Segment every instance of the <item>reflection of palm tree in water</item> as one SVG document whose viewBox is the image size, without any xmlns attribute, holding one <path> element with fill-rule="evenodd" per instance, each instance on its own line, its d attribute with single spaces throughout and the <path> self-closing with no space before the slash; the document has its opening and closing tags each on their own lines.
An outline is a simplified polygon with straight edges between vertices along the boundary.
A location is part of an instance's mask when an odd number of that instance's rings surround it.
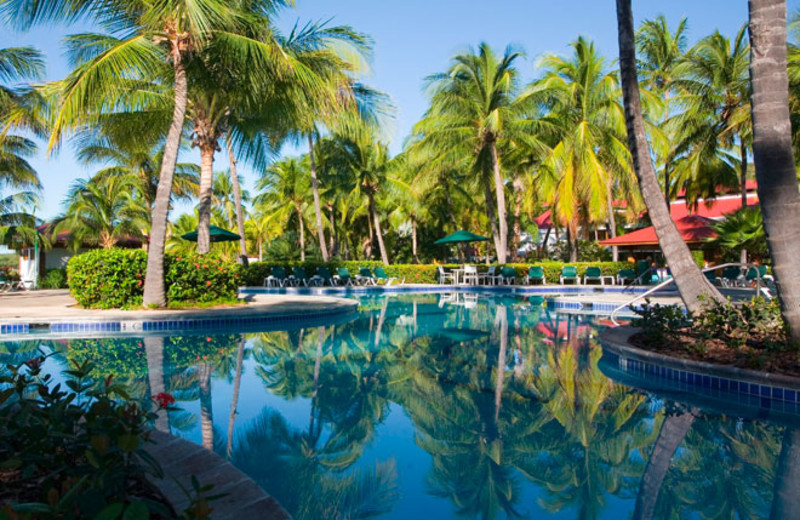
<svg viewBox="0 0 800 520">
<path fill-rule="evenodd" d="M 164 338 L 159 336 L 144 336 L 143 341 L 146 353 L 148 373 L 148 379 L 150 394 L 151 398 L 161 393 L 165 393 L 164 370 Z M 153 423 L 156 430 L 168 433 L 170 432 L 169 417 L 167 411 L 163 409 Z"/>
<path fill-rule="evenodd" d="M 210 451 L 214 451 L 214 441 L 213 418 L 211 388 L 211 377 L 213 368 L 210 364 L 204 363 L 198 366 L 198 384 L 200 392 L 200 406 L 202 446 Z"/>
<path fill-rule="evenodd" d="M 800 430 L 795 428 L 787 427 L 784 433 L 782 445 L 777 468 L 773 502 L 770 516 L 770 520 L 787 520 L 800 518 Z"/>
<path fill-rule="evenodd" d="M 237 351 L 235 374 L 234 378 L 227 434 L 227 445 L 226 454 L 229 460 L 232 454 L 233 433 L 235 417 L 238 415 L 238 404 L 243 364 L 244 353 L 246 340 L 244 334 L 242 334 L 239 343 Z"/>
</svg>

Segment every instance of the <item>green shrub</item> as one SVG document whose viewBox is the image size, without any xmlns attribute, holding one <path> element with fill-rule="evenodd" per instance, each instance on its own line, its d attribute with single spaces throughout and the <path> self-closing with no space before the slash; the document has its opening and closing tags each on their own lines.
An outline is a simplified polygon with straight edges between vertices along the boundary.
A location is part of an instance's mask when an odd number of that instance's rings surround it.
<svg viewBox="0 0 800 520">
<path fill-rule="evenodd" d="M 249 265 L 242 277 L 243 285 L 250 286 L 261 286 L 273 267 L 281 267 L 288 268 L 290 273 L 292 267 L 301 266 L 305 268 L 306 274 L 310 277 L 314 275 L 319 267 L 324 266 L 328 267 L 333 275 L 338 267 L 346 267 L 355 275 L 360 267 L 375 267 L 384 265 L 377 261 L 342 261 L 328 263 L 316 262 L 256 262 Z M 563 266 L 568 265 L 577 265 L 579 275 L 583 275 L 587 267 L 594 266 L 599 267 L 603 275 L 616 275 L 620 269 L 634 267 L 629 262 L 580 262 L 571 264 L 560 262 L 545 262 L 529 264 L 505 264 L 514 267 L 518 277 L 525 277 L 530 266 L 538 265 L 543 267 L 548 283 L 557 283 Z M 388 276 L 395 277 L 408 283 L 423 283 L 432 284 L 438 282 L 437 273 L 437 265 L 429 264 L 397 264 L 384 267 Z M 479 272 L 485 272 L 489 266 L 478 264 Z M 442 267 L 449 269 L 459 266 L 454 264 L 446 264 Z"/>
<path fill-rule="evenodd" d="M 68 287 L 67 280 L 67 272 L 65 268 L 57 268 L 55 269 L 51 269 L 46 271 L 39 281 L 39 288 L 44 289 L 63 289 Z"/>
<path fill-rule="evenodd" d="M 72 258 L 67 265 L 68 284 L 72 295 L 81 306 L 89 308 L 121 308 L 141 305 L 147 260 L 147 253 L 141 250 L 110 249 L 90 251 Z M 165 282 L 168 302 L 206 302 L 216 300 L 232 299 L 236 297 L 241 275 L 241 267 L 238 263 L 225 261 L 213 255 L 192 254 L 179 256 L 165 255 Z"/>
</svg>

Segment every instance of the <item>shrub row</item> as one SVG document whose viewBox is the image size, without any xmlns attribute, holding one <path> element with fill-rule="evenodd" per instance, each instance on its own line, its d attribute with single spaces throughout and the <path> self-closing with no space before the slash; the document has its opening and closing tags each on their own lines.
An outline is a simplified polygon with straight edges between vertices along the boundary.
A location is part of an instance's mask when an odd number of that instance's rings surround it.
<svg viewBox="0 0 800 520">
<path fill-rule="evenodd" d="M 141 305 L 147 261 L 147 253 L 141 250 L 112 249 L 106 250 L 101 249 L 87 252 L 70 259 L 67 268 L 68 285 L 72 295 L 81 306 L 89 308 L 117 308 Z M 179 302 L 204 302 L 235 298 L 241 278 L 241 266 L 234 262 L 226 261 L 212 255 L 198 255 L 194 253 L 187 255 L 165 255 L 165 280 L 168 303 Z"/>
<path fill-rule="evenodd" d="M 401 264 L 385 266 L 379 261 L 342 261 L 325 263 L 317 262 L 260 262 L 252 263 L 245 271 L 243 277 L 244 286 L 261 286 L 274 267 L 287 267 L 289 274 L 294 266 L 305 267 L 307 276 L 313 276 L 319 267 L 328 267 L 332 274 L 336 274 L 336 268 L 345 267 L 354 275 L 358 273 L 358 269 L 362 267 L 374 268 L 383 265 L 388 276 L 400 279 L 405 279 L 406 283 L 437 283 L 437 265 L 429 264 Z M 528 264 L 505 264 L 514 267 L 518 277 L 525 277 L 530 266 L 542 266 L 548 283 L 558 282 L 562 266 L 573 265 L 577 267 L 579 275 L 583 275 L 588 267 L 599 267 L 603 275 L 616 275 L 620 269 L 635 267 L 627 262 L 579 262 L 575 263 L 550 262 Z M 478 269 L 481 273 L 487 270 L 488 266 L 478 263 Z M 460 266 L 453 264 L 444 264 L 445 269 L 455 268 Z"/>
</svg>

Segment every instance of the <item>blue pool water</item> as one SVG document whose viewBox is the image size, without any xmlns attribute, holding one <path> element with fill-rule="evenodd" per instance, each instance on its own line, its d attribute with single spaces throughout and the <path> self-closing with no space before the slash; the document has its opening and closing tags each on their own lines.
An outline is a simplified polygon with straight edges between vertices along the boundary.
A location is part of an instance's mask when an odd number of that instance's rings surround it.
<svg viewBox="0 0 800 520">
<path fill-rule="evenodd" d="M 738 405 L 735 396 L 709 396 L 621 372 L 617 364 L 604 358 L 596 337 L 607 322 L 598 316 L 561 314 L 547 309 L 543 298 L 463 294 L 360 295 L 360 311 L 333 324 L 275 332 L 184 335 L 0 342 L 0 362 L 20 362 L 36 355 L 38 347 L 55 352 L 45 369 L 58 374 L 70 360 L 92 359 L 98 378 L 110 374 L 129 383 L 134 395 L 144 398 L 162 391 L 173 393 L 181 409 L 155 425 L 214 450 L 255 479 L 298 520 L 331 518 L 432 519 L 479 518 L 623 519 L 632 518 L 791 518 L 784 513 L 800 493 L 798 477 L 786 461 L 800 460 L 797 410 L 787 409 L 775 414 L 757 404 Z"/>
</svg>

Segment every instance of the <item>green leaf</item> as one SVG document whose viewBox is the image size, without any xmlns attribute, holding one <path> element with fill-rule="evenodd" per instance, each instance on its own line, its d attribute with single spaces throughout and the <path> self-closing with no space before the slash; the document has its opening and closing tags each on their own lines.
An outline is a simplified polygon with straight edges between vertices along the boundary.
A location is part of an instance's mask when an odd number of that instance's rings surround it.
<svg viewBox="0 0 800 520">
<path fill-rule="evenodd" d="M 146 520 L 150 517 L 148 508 L 143 501 L 134 501 L 127 507 L 123 515 L 122 520 Z"/>
<path fill-rule="evenodd" d="M 125 504 L 117 502 L 109 505 L 102 510 L 95 518 L 95 520 L 113 520 L 119 517 L 123 510 Z"/>
<path fill-rule="evenodd" d="M 129 452 L 133 452 L 137 449 L 139 445 L 141 440 L 138 435 L 132 434 L 125 434 L 118 437 L 118 443 L 120 447 L 123 451 Z"/>
</svg>

